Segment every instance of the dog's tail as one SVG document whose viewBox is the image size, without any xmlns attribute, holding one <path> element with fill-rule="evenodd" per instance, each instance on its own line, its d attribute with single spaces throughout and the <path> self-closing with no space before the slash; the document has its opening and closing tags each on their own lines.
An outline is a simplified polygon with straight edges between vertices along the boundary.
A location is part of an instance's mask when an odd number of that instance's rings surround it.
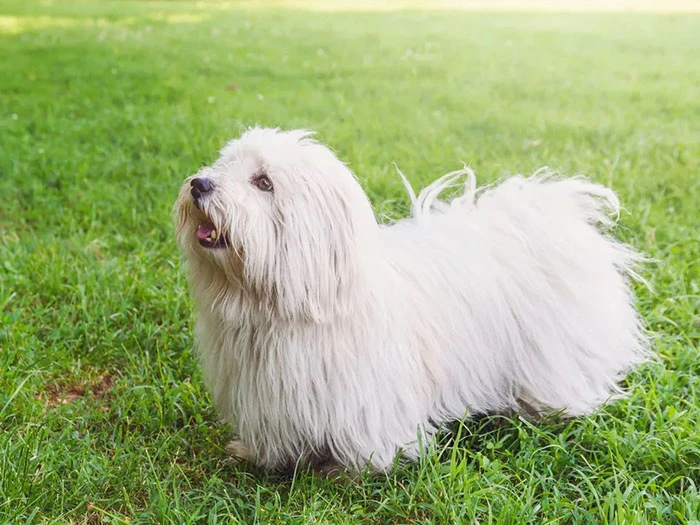
<svg viewBox="0 0 700 525">
<path fill-rule="evenodd" d="M 613 227 L 619 219 L 621 207 L 616 194 L 611 190 L 601 185 L 593 183 L 582 177 L 560 178 L 557 172 L 546 167 L 540 168 L 530 178 L 519 175 L 511 177 L 503 184 L 489 184 L 478 187 L 474 171 L 465 165 L 462 169 L 448 173 L 434 181 L 417 194 L 401 170 L 395 165 L 409 196 L 411 203 L 411 217 L 418 221 L 424 220 L 432 213 L 441 213 L 453 208 L 468 210 L 476 207 L 479 196 L 494 188 L 498 188 L 498 195 L 501 200 L 504 193 L 517 192 L 514 202 L 522 201 L 522 188 L 541 188 L 549 186 L 553 183 L 558 183 L 558 188 L 566 186 L 565 194 L 577 196 L 576 201 L 586 209 L 580 209 L 588 222 L 606 229 Z M 447 201 L 439 199 L 440 195 L 447 190 L 463 187 L 463 193 Z M 649 261 L 641 256 L 640 260 L 647 262 Z M 642 280 L 639 276 L 635 275 L 635 280 Z"/>
</svg>

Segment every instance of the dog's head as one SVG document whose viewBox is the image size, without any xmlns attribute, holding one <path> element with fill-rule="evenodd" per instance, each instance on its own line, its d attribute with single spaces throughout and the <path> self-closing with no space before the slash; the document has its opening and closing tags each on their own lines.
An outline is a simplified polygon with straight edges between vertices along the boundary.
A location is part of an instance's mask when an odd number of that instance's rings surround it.
<svg viewBox="0 0 700 525">
<path fill-rule="evenodd" d="M 248 297 L 270 312 L 286 318 L 305 318 L 309 320 L 323 320 L 349 309 L 348 294 L 353 294 L 363 271 L 363 262 L 374 247 L 377 227 L 369 202 L 354 176 L 329 149 L 310 138 L 310 133 L 305 131 L 284 132 L 272 129 L 251 129 L 240 138 L 227 144 L 216 162 L 185 181 L 175 206 L 178 240 L 186 255 L 190 269 L 195 274 L 201 266 L 207 266 L 226 286 L 237 287 Z"/>
</svg>

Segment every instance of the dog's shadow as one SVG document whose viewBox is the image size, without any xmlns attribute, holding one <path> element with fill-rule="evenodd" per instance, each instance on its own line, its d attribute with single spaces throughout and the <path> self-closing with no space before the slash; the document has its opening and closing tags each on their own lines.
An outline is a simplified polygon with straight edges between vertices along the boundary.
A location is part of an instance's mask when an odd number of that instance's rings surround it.
<svg viewBox="0 0 700 525">
<path fill-rule="evenodd" d="M 439 434 L 434 446 L 434 452 L 441 463 L 450 461 L 454 459 L 455 452 L 468 452 L 472 457 L 482 453 L 490 455 L 497 450 L 506 450 L 513 454 L 518 454 L 522 445 L 523 433 L 537 424 L 556 425 L 562 423 L 548 417 L 534 423 L 531 419 L 515 414 L 510 415 L 494 414 L 492 415 L 482 415 L 459 421 L 455 421 L 445 425 Z"/>
</svg>

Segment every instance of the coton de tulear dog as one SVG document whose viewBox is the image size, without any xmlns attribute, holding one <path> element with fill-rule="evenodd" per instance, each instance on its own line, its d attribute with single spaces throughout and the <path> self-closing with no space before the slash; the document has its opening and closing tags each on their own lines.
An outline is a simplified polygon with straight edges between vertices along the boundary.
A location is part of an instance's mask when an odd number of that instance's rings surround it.
<svg viewBox="0 0 700 525">
<path fill-rule="evenodd" d="M 175 207 L 179 243 L 184 251 L 198 313 L 196 340 L 206 380 L 221 417 L 232 424 L 239 438 L 228 446 L 233 455 L 268 469 L 287 469 L 299 464 L 388 471 L 397 456 L 415 460 L 441 424 L 475 414 L 522 411 L 535 415 L 558 410 L 565 416 L 585 415 L 621 392 L 616 382 L 648 356 L 648 346 L 630 287 L 638 254 L 605 233 L 620 206 L 613 191 L 579 178 L 563 179 L 540 173 L 528 178 L 515 176 L 496 186 L 477 190 L 473 176 L 467 169 L 440 178 L 416 196 L 404 179 L 412 200 L 411 217 L 387 226 L 378 225 L 368 199 L 354 175 L 328 148 L 310 138 L 310 132 L 252 129 L 224 147 L 218 160 L 185 181 Z M 438 200 L 441 191 L 465 179 L 463 194 L 448 202 Z"/>
</svg>

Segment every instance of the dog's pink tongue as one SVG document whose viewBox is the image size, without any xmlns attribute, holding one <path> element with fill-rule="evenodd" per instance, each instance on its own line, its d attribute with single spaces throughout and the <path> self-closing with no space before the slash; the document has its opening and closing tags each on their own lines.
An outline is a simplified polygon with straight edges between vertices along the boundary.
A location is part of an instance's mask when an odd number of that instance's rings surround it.
<svg viewBox="0 0 700 525">
<path fill-rule="evenodd" d="M 211 233 L 214 229 L 214 225 L 210 223 L 211 224 L 202 224 L 198 226 L 197 233 L 197 237 L 200 239 L 204 239 L 208 238 Z"/>
</svg>

